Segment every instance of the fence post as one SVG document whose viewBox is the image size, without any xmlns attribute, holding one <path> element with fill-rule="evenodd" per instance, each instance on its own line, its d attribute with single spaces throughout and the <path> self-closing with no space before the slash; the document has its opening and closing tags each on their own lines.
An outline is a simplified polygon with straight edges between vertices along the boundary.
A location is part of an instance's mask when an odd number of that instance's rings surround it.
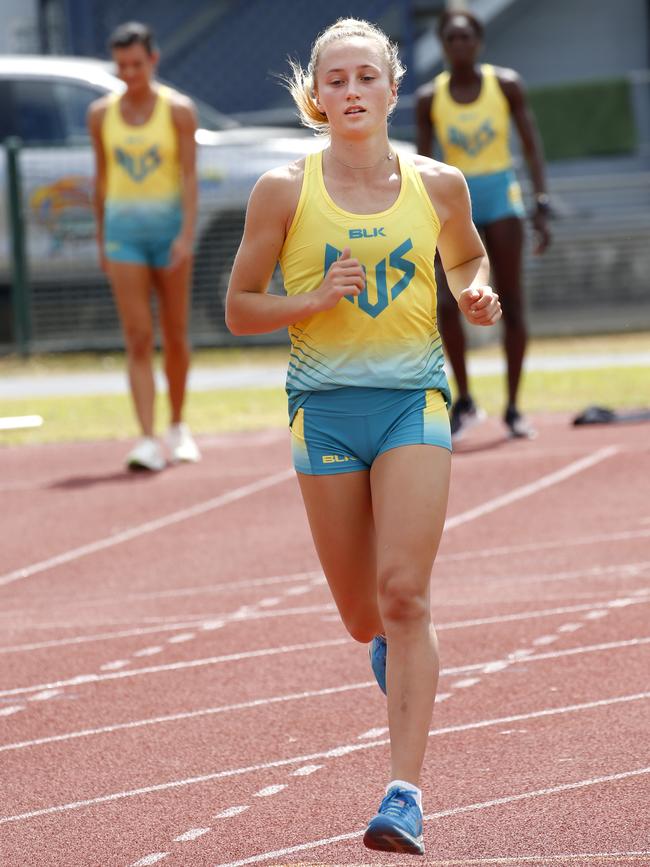
<svg viewBox="0 0 650 867">
<path fill-rule="evenodd" d="M 19 159 L 21 140 L 16 137 L 10 137 L 5 141 L 7 166 L 9 231 L 11 236 L 12 288 L 12 301 L 14 332 L 14 339 L 18 352 L 25 357 L 29 356 L 31 340 L 31 311 L 26 252 L 26 243 Z"/>
</svg>

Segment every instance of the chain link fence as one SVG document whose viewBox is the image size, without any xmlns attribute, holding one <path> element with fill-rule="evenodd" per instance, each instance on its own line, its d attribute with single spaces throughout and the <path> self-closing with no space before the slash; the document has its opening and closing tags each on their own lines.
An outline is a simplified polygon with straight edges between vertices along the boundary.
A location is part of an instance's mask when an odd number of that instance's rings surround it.
<svg viewBox="0 0 650 867">
<path fill-rule="evenodd" d="M 528 244 L 524 265 L 531 333 L 541 335 L 650 329 L 650 173 L 633 173 L 628 175 L 557 179 L 550 185 L 555 211 L 552 223 L 553 243 L 543 256 L 534 256 Z M 67 189 L 52 189 L 33 164 L 23 194 L 27 249 L 32 351 L 115 348 L 123 345 L 109 285 L 96 265 L 97 256 L 89 195 L 89 178 L 79 174 Z M 224 301 L 231 267 L 244 227 L 244 204 L 211 214 L 202 213 L 193 278 L 191 333 L 194 346 L 217 346 L 234 342 L 224 324 Z M 76 208 L 57 206 L 58 197 L 78 197 Z M 284 331 L 262 337 L 261 341 L 284 342 Z M 276 272 L 273 291 L 282 291 L 280 274 Z M 72 164 L 69 171 L 78 172 L 78 165 Z"/>
<path fill-rule="evenodd" d="M 626 173 L 550 179 L 550 190 L 554 208 L 552 245 L 543 256 L 535 257 L 528 243 L 524 264 L 531 333 L 541 335 L 650 329 L 650 172 Z M 90 194 L 90 156 L 81 149 L 36 154 L 24 150 L 17 161 L 21 171 L 22 203 L 25 231 L 30 344 L 31 351 L 114 348 L 123 345 L 109 285 L 98 267 Z M 195 346 L 225 345 L 235 341 L 224 326 L 224 301 L 232 263 L 243 231 L 246 195 L 214 209 L 206 200 L 205 186 L 195 252 L 192 299 L 191 335 Z M 9 227 L 0 226 L 4 244 L 0 250 L 0 270 L 9 269 Z M 284 331 L 262 337 L 261 341 L 284 342 Z M 58 157 L 60 179 L 53 182 L 51 160 Z M 276 271 L 272 291 L 282 291 L 280 276 Z"/>
<path fill-rule="evenodd" d="M 530 329 L 533 334 L 585 333 L 650 327 L 650 80 L 646 71 L 629 76 L 637 137 L 635 152 L 625 156 L 560 162 L 549 165 L 549 188 L 553 204 L 553 243 L 545 255 L 536 258 L 527 244 L 524 266 Z M 17 159 L 21 214 L 25 232 L 25 279 L 16 287 L 12 267 L 15 214 L 11 216 L 6 203 L 7 171 L 5 154 L 0 153 L 0 351 L 16 349 L 22 328 L 32 351 L 116 348 L 123 344 L 110 288 L 98 265 L 91 201 L 93 163 L 90 145 L 78 136 L 61 147 L 23 147 Z M 166 61 L 190 92 L 232 112 L 236 100 L 268 119 L 275 106 L 287 115 L 286 95 L 272 73 L 286 69 L 286 46 L 293 43 L 302 62 L 315 32 L 338 15 L 350 14 L 375 20 L 408 51 L 419 24 L 413 9 L 431 14 L 440 3 L 400 3 L 393 0 L 333 0 L 323 9 L 286 0 L 274 0 L 274 30 L 264 33 L 270 16 L 259 14 L 264 1 L 186 0 L 181 9 L 176 3 L 143 0 L 137 17 L 154 21 L 163 52 L 163 74 Z M 304 132 L 286 127 L 225 129 L 199 143 L 200 207 L 192 284 L 191 336 L 195 346 L 214 346 L 243 341 L 230 335 L 224 325 L 224 300 L 232 263 L 242 234 L 246 203 L 255 180 L 267 169 L 297 158 L 318 145 Z M 86 10 L 87 54 L 101 54 L 110 30 L 133 14 L 127 0 L 79 4 L 80 14 Z M 392 124 L 392 135 L 407 142 L 414 140 L 413 82 L 406 82 Z M 259 54 L 269 75 L 246 74 L 246 57 L 253 51 Z M 286 341 L 284 332 L 250 338 L 256 342 Z M 221 54 L 215 63 L 214 29 L 218 29 Z M 276 270 L 271 291 L 282 292 L 281 281 Z M 237 66 L 236 77 L 214 71 L 226 69 Z M 75 122 L 83 129 L 85 106 Z M 292 37 L 280 38 L 285 29 Z"/>
</svg>

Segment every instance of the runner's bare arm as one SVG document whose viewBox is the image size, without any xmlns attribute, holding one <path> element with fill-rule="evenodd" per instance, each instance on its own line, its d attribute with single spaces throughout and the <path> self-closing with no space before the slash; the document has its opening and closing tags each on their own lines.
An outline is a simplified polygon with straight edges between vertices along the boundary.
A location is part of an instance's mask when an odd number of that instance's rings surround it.
<svg viewBox="0 0 650 867">
<path fill-rule="evenodd" d="M 196 111 L 192 102 L 187 98 L 176 94 L 172 106 L 172 118 L 177 133 L 179 161 L 182 185 L 182 209 L 183 219 L 181 231 L 177 240 L 182 244 L 182 258 L 191 255 L 195 231 L 198 205 L 198 190 L 196 166 L 196 148 L 195 135 L 197 127 Z"/>
<path fill-rule="evenodd" d="M 300 294 L 285 297 L 268 294 L 267 289 L 284 243 L 299 198 L 301 177 L 294 165 L 268 172 L 257 182 L 249 201 L 243 238 L 234 262 L 226 302 L 226 323 L 231 332 L 238 335 L 264 333 L 288 326 L 317 313 L 335 306 L 343 295 L 356 295 L 363 289 L 364 275 L 359 262 L 351 257 L 347 247 L 339 260 L 332 265 L 320 285 Z"/>
<path fill-rule="evenodd" d="M 430 169 L 425 168 L 422 175 L 441 223 L 438 248 L 450 290 L 456 299 L 461 311 L 470 323 L 480 325 L 492 325 L 502 316 L 498 297 L 489 285 L 490 271 L 489 261 L 477 230 L 472 221 L 470 197 L 465 179 L 457 169 L 429 160 Z"/>
</svg>

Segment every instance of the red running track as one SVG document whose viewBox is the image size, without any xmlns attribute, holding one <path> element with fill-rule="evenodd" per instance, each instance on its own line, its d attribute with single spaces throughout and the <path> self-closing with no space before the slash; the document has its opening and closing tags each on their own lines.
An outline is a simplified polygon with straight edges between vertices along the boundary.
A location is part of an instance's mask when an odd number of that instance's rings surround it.
<svg viewBox="0 0 650 867">
<path fill-rule="evenodd" d="M 0 575 L 0 864 L 4 867 L 100 867 L 371 864 L 414 863 L 412 858 L 371 853 L 360 840 L 387 781 L 388 755 L 385 703 L 369 672 L 366 649 L 348 639 L 339 623 L 314 553 L 290 463 L 285 432 L 202 438 L 204 462 L 146 478 L 120 472 L 124 442 L 0 449 L 3 524 Z M 433 608 L 440 639 L 443 670 L 423 779 L 427 855 L 422 863 L 434 865 L 650 865 L 650 496 L 650 439 L 647 425 L 573 429 L 564 415 L 536 419 L 541 434 L 535 442 L 506 442 L 495 422 L 481 426 L 455 455 L 448 523 L 433 578 Z"/>
</svg>

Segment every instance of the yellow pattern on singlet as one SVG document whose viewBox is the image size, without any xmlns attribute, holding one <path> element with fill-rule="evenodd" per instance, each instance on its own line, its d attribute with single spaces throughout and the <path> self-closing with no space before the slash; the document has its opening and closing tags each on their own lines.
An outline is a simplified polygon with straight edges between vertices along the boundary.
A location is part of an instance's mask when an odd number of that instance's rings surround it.
<svg viewBox="0 0 650 867">
<path fill-rule="evenodd" d="M 365 268 L 366 286 L 359 296 L 342 298 L 333 309 L 313 315 L 288 328 L 292 345 L 287 381 L 291 416 L 307 392 L 347 386 L 365 386 L 393 389 L 438 389 L 448 396 L 441 343 L 436 320 L 436 287 L 433 258 L 441 225 L 419 173 L 409 158 L 400 154 L 401 186 L 397 200 L 385 211 L 371 214 L 353 214 L 339 207 L 330 197 L 323 178 L 322 153 L 308 154 L 297 211 L 279 257 L 288 296 L 315 290 L 346 246 Z"/>
<path fill-rule="evenodd" d="M 482 77 L 480 93 L 476 100 L 468 104 L 455 102 L 450 93 L 450 73 L 446 71 L 439 74 L 434 80 L 434 94 L 431 106 L 431 117 L 442 151 L 443 161 L 456 167 L 467 177 L 503 171 L 512 167 L 512 157 L 509 144 L 510 110 L 508 102 L 501 88 L 493 66 L 485 64 L 480 66 Z"/>
<path fill-rule="evenodd" d="M 106 204 L 113 205 L 177 204 L 180 198 L 181 180 L 178 152 L 178 137 L 173 122 L 168 88 L 159 85 L 156 102 L 150 119 L 142 125 L 127 124 L 122 117 L 120 104 L 121 94 L 112 94 L 109 98 L 101 129 L 102 140 L 106 162 Z"/>
</svg>

